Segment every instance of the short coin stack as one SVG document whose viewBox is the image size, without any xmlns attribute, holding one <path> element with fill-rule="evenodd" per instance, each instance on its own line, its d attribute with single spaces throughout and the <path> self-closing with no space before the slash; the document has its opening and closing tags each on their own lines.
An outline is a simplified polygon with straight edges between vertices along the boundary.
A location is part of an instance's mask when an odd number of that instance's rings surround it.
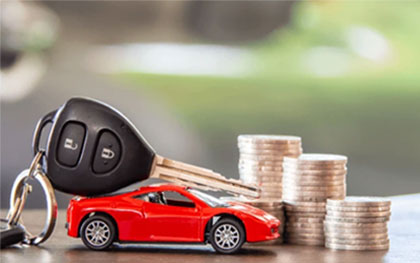
<svg viewBox="0 0 420 263">
<path fill-rule="evenodd" d="M 280 200 L 276 201 L 276 200 L 269 201 L 269 200 L 254 199 L 250 199 L 243 197 L 239 197 L 227 196 L 225 197 L 221 197 L 220 199 L 227 201 L 232 201 L 244 203 L 260 209 L 272 215 L 278 219 L 280 220 L 281 224 L 279 230 L 280 238 L 274 242 L 277 243 L 281 243 L 283 239 L 282 240 L 283 232 L 283 227 L 285 220 L 283 205 L 283 202 Z"/>
<path fill-rule="evenodd" d="M 324 230 L 323 223 L 326 212 L 325 202 L 328 198 L 335 199 L 344 199 L 346 192 L 346 171 L 347 157 L 341 155 L 323 154 L 303 154 L 296 158 L 285 157 L 283 165 L 284 169 L 283 176 L 283 198 L 286 212 L 285 241 L 289 243 L 307 245 L 324 245 Z"/>
<path fill-rule="evenodd" d="M 239 169 L 240 179 L 246 183 L 253 183 L 259 186 L 261 191 L 260 195 L 260 199 L 271 199 L 282 200 L 282 189 L 283 159 L 285 156 L 296 157 L 302 153 L 301 138 L 294 136 L 268 135 L 240 135 L 238 138 L 238 145 L 240 153 L 239 164 Z"/>
<path fill-rule="evenodd" d="M 389 248 L 389 242 L 387 226 L 391 212 L 391 201 L 385 198 L 371 197 L 347 197 L 343 200 L 327 200 L 326 208 L 327 212 L 324 223 L 325 233 L 325 246 L 332 249 L 353 250 L 385 250 Z"/>
</svg>

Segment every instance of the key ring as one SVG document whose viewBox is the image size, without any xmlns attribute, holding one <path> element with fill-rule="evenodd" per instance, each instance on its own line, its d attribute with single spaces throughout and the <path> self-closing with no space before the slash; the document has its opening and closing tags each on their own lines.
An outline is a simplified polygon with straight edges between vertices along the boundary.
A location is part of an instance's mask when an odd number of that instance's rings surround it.
<svg viewBox="0 0 420 263">
<path fill-rule="evenodd" d="M 42 188 L 46 198 L 47 208 L 47 215 L 45 224 L 42 232 L 38 235 L 33 235 L 22 225 L 26 233 L 27 238 L 24 243 L 32 245 L 37 245 L 47 240 L 52 233 L 55 226 L 57 215 L 57 204 L 54 192 L 54 189 L 46 175 L 39 169 L 39 163 L 44 153 L 39 151 L 32 162 L 31 167 L 21 172 L 15 180 L 12 189 L 10 197 L 9 222 L 12 218 L 15 222 L 19 221 L 26 199 L 27 194 L 30 192 L 30 187 L 27 183 L 28 178 L 32 178 L 38 181 Z"/>
<path fill-rule="evenodd" d="M 27 195 L 32 191 L 32 187 L 30 185 L 26 184 L 26 179 L 25 182 L 22 187 L 22 189 L 19 189 L 20 193 L 16 199 L 17 200 L 13 199 L 10 200 L 15 200 L 12 206 L 12 201 L 11 203 L 7 217 L 9 225 L 10 224 L 17 224 L 19 220 L 23 210 L 24 204 L 26 203 Z M 44 153 L 43 151 L 39 151 L 35 156 L 32 162 L 31 163 L 29 170 L 25 170 L 21 172 L 22 173 L 18 175 L 18 178 L 24 174 L 29 174 L 24 178 L 28 177 L 33 178 L 33 174 L 38 167 L 37 167 L 39 164 Z M 13 189 L 12 192 L 13 194 Z"/>
</svg>

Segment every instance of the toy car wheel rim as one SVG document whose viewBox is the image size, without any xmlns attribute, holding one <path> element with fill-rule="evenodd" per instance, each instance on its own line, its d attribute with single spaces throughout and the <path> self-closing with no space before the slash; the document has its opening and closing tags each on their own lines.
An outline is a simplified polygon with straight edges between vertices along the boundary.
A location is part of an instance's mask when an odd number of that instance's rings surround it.
<svg viewBox="0 0 420 263">
<path fill-rule="evenodd" d="M 219 226 L 218 226 L 216 230 L 214 235 L 217 246 L 222 249 L 228 250 L 233 248 L 237 246 L 240 240 L 240 234 L 237 228 L 234 226 L 230 224 L 223 224 Z"/>
<path fill-rule="evenodd" d="M 86 239 L 91 245 L 96 246 L 101 246 L 105 244 L 106 244 L 110 237 L 110 229 L 108 225 L 104 222 L 100 220 L 94 220 L 88 224 L 85 230 L 85 235 Z"/>
</svg>

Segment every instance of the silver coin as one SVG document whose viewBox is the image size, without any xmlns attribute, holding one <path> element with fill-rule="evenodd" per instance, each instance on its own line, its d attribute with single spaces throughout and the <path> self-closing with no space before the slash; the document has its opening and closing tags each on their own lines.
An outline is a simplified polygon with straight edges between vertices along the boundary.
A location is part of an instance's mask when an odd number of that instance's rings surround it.
<svg viewBox="0 0 420 263">
<path fill-rule="evenodd" d="M 304 192 L 309 191 L 309 192 L 313 191 L 318 192 L 338 192 L 345 191 L 346 189 L 346 184 L 329 186 L 301 186 L 292 184 L 288 184 L 283 186 L 291 191 Z"/>
<path fill-rule="evenodd" d="M 323 223 L 308 223 L 290 222 L 286 222 L 285 226 L 289 226 L 293 228 L 312 228 L 323 229 Z"/>
<path fill-rule="evenodd" d="M 331 176 L 336 175 L 345 175 L 347 172 L 347 168 L 333 169 L 320 169 L 310 170 L 306 169 L 302 170 L 290 166 L 284 165 L 284 161 L 283 164 L 285 172 L 292 174 L 300 175 L 315 176 L 323 176 L 327 175 Z"/>
<path fill-rule="evenodd" d="M 273 177 L 265 177 L 263 176 L 259 177 L 255 177 L 251 178 L 250 176 L 240 176 L 241 180 L 245 181 L 254 182 L 259 185 L 266 184 L 271 184 L 269 183 L 278 184 L 282 184 L 282 178 L 281 176 Z"/>
<path fill-rule="evenodd" d="M 324 240 L 325 238 L 323 234 L 310 233 L 306 233 L 302 232 L 302 233 L 289 232 L 285 232 L 285 235 L 286 239 L 296 238 L 309 239 L 315 240 L 320 239 Z"/>
<path fill-rule="evenodd" d="M 287 162 L 283 160 L 283 166 L 285 170 L 307 172 L 321 172 L 332 171 L 334 172 L 347 171 L 347 169 L 346 165 L 336 165 L 338 164 L 332 165 L 318 165 L 314 164 L 310 165 L 309 164 L 305 165 L 294 165 Z"/>
<path fill-rule="evenodd" d="M 390 199 L 379 197 L 358 196 L 348 196 L 343 200 L 330 200 L 326 203 L 330 206 L 383 206 L 389 206 L 392 204 L 391 203 Z"/>
<path fill-rule="evenodd" d="M 389 239 L 387 238 L 383 239 L 367 240 L 359 240 L 343 239 L 326 237 L 325 240 L 325 242 L 327 242 L 331 244 L 335 244 L 354 245 L 359 245 L 363 246 L 370 245 L 378 245 L 389 244 Z"/>
<path fill-rule="evenodd" d="M 249 134 L 245 134 L 243 135 L 239 135 L 237 139 L 238 139 L 238 142 L 242 141 L 249 142 L 255 142 L 274 143 L 301 143 L 301 137 L 296 136 L 284 135 L 269 135 Z"/>
<path fill-rule="evenodd" d="M 300 192 L 324 192 L 322 193 L 329 192 L 341 192 L 346 190 L 346 185 L 342 180 L 341 184 L 336 183 L 338 184 L 326 185 L 300 185 L 299 182 L 292 182 L 286 178 L 283 178 L 283 187 L 286 188 L 291 191 Z"/>
<path fill-rule="evenodd" d="M 326 186 L 343 185 L 345 182 L 345 180 L 339 181 L 304 181 L 292 180 L 285 178 L 283 178 L 283 185 L 284 187 L 291 186 L 295 186 L 293 185 L 300 186 Z"/>
<path fill-rule="evenodd" d="M 259 165 L 266 166 L 275 166 L 282 167 L 282 161 L 264 160 L 249 160 L 241 158 L 238 162 L 241 166 L 242 164 L 246 165 L 261 166 Z"/>
<path fill-rule="evenodd" d="M 330 154 L 308 153 L 305 153 L 295 159 L 290 158 L 289 161 L 295 161 L 300 163 L 313 162 L 347 162 L 348 158 L 344 155 Z"/>
<path fill-rule="evenodd" d="M 292 207 L 288 206 L 285 206 L 285 210 L 288 211 L 305 212 L 324 212 L 325 214 L 325 208 L 321 207 L 300 207 L 296 206 Z"/>
<path fill-rule="evenodd" d="M 262 145 L 238 145 L 238 149 L 240 154 L 250 155 L 253 156 L 276 156 L 281 157 L 282 161 L 284 156 L 293 157 L 298 156 L 302 153 L 302 148 L 299 146 L 294 146 L 290 147 L 290 146 L 285 147 L 283 146 L 267 146 L 269 147 Z"/>
<path fill-rule="evenodd" d="M 323 229 L 307 228 L 297 228 L 289 227 L 285 226 L 284 230 L 287 235 L 290 236 L 294 236 L 298 235 L 303 236 L 305 235 L 310 236 L 322 236 L 324 235 L 324 231 Z"/>
<path fill-rule="evenodd" d="M 324 230 L 325 232 L 329 232 L 330 234 L 334 233 L 338 233 L 342 234 L 345 233 L 356 234 L 367 233 L 371 234 L 376 233 L 386 233 L 388 232 L 388 228 L 343 228 L 331 227 L 324 223 Z"/>
<path fill-rule="evenodd" d="M 260 183 L 259 185 L 261 188 L 275 190 L 280 190 L 281 192 L 282 188 L 282 183 L 270 183 L 272 184 L 266 183 Z"/>
<path fill-rule="evenodd" d="M 269 176 L 271 177 L 265 176 L 256 176 L 252 177 L 248 175 L 246 175 L 240 174 L 240 179 L 244 181 L 254 182 L 257 184 L 267 184 L 269 183 L 282 184 L 282 177 L 281 175 L 275 176 Z"/>
<path fill-rule="evenodd" d="M 342 179 L 346 177 L 346 173 L 345 172 L 341 174 L 325 174 L 327 173 L 321 174 L 310 174 L 296 173 L 285 170 L 283 171 L 283 175 L 291 178 L 308 179 L 328 180 L 337 180 Z"/>
<path fill-rule="evenodd" d="M 259 170 L 262 170 L 257 168 L 266 167 L 268 170 L 284 171 L 282 165 L 278 165 L 274 163 L 268 163 L 258 162 L 260 163 L 254 162 L 255 163 L 249 162 L 243 162 L 239 161 L 238 164 L 238 168 L 245 168 L 245 169 L 249 168 L 254 169 L 256 168 Z"/>
<path fill-rule="evenodd" d="M 264 194 L 260 195 L 260 198 L 265 199 L 276 199 L 281 200 L 282 198 L 282 194 L 280 193 L 278 194 Z"/>
<path fill-rule="evenodd" d="M 325 220 L 339 222 L 359 223 L 371 223 L 384 222 L 388 222 L 390 218 L 389 216 L 381 217 L 335 217 L 327 214 L 325 218 Z"/>
<path fill-rule="evenodd" d="M 346 177 L 345 175 L 341 176 L 328 177 L 318 176 L 301 176 L 290 174 L 286 172 L 283 172 L 282 175 L 285 180 L 288 180 L 294 182 L 294 181 L 301 182 L 311 182 L 313 181 L 318 182 L 345 182 Z"/>
<path fill-rule="evenodd" d="M 289 188 L 285 185 L 283 188 L 283 193 L 287 196 L 309 197 L 324 197 L 337 196 L 341 196 L 345 195 L 345 191 L 344 190 L 334 191 L 310 191 L 308 190 L 302 191 L 298 189 Z"/>
<path fill-rule="evenodd" d="M 281 177 L 282 175 L 283 180 L 291 184 L 292 186 L 295 185 L 299 186 L 300 184 L 304 184 L 303 185 L 312 183 L 315 184 L 317 183 L 320 184 L 322 183 L 326 185 L 321 185 L 319 186 L 330 187 L 336 185 L 342 185 L 342 186 L 346 185 L 346 177 L 345 177 L 334 179 L 314 178 L 316 177 L 310 178 L 297 178 L 282 174 Z"/>
<path fill-rule="evenodd" d="M 239 153 L 243 154 L 258 155 L 275 155 L 284 156 L 295 157 L 299 156 L 302 152 L 303 149 L 302 149 L 300 145 L 288 145 L 286 146 L 276 145 L 248 144 L 239 144 L 238 147 Z"/>
<path fill-rule="evenodd" d="M 272 191 L 272 192 L 265 191 L 265 192 L 260 193 L 260 198 L 262 199 L 266 199 L 270 198 L 280 200 L 282 200 L 282 192 L 280 191 L 281 192 L 276 192 Z"/>
<path fill-rule="evenodd" d="M 335 192 L 322 192 L 308 191 L 304 191 L 298 192 L 300 191 L 294 191 L 289 189 L 283 188 L 282 193 L 285 198 L 285 199 L 289 200 L 304 201 L 324 201 L 328 198 L 344 198 L 345 194 L 345 191 Z M 308 200 L 299 200 L 299 198 L 305 198 Z M 315 200 L 310 200 L 310 198 L 312 198 Z"/>
<path fill-rule="evenodd" d="M 257 166 L 263 165 L 270 166 L 282 167 L 283 165 L 282 161 L 278 160 L 270 160 L 264 159 L 256 160 L 241 158 L 238 159 L 238 164 L 250 165 Z"/>
<path fill-rule="evenodd" d="M 243 149 L 239 149 L 239 159 L 252 160 L 272 160 L 281 161 L 283 162 L 284 157 L 287 156 L 298 156 L 302 152 L 299 150 L 271 150 L 253 149 L 249 148 Z"/>
<path fill-rule="evenodd" d="M 288 220 L 289 221 L 293 221 L 298 220 L 301 222 L 306 222 L 304 221 L 311 222 L 318 222 L 323 223 L 325 217 L 325 213 L 321 212 L 303 212 L 299 211 L 297 212 L 293 211 L 289 211 L 285 210 L 285 214 Z"/>
<path fill-rule="evenodd" d="M 240 153 L 239 160 L 241 160 L 248 161 L 246 160 L 255 161 L 269 161 L 283 163 L 283 156 L 278 154 L 269 155 L 267 154 L 256 154 Z"/>
<path fill-rule="evenodd" d="M 327 202 L 296 202 L 284 201 L 284 203 L 285 205 L 294 206 L 307 207 L 305 206 L 312 207 L 325 207 L 326 203 Z"/>
<path fill-rule="evenodd" d="M 325 200 L 330 197 L 316 196 L 290 196 L 283 193 L 283 197 L 282 195 L 283 200 L 296 201 L 325 201 Z M 335 198 L 344 198 L 344 194 L 343 196 L 338 196 Z"/>
<path fill-rule="evenodd" d="M 274 172 L 274 171 L 278 172 L 282 172 L 284 168 L 276 166 L 258 165 L 239 164 L 238 166 L 239 170 L 248 171 L 246 170 L 253 171 L 269 171 Z"/>
<path fill-rule="evenodd" d="M 344 245 L 340 244 L 332 243 L 325 242 L 325 247 L 333 249 L 342 250 L 388 250 L 389 248 L 389 242 L 388 244 L 378 245 L 364 245 L 366 246 L 358 245 Z"/>
<path fill-rule="evenodd" d="M 282 174 L 285 178 L 293 180 L 298 180 L 298 181 L 302 180 L 311 181 L 309 180 L 326 181 L 335 181 L 339 180 L 344 181 L 346 178 L 346 174 L 336 175 L 308 175 L 296 174 L 290 173 L 286 171 L 283 171 Z"/>
<path fill-rule="evenodd" d="M 317 217 L 319 218 L 313 217 L 301 217 L 291 216 L 287 216 L 287 221 L 289 222 L 306 223 L 323 223 L 324 220 L 323 217 Z"/>
<path fill-rule="evenodd" d="M 302 152 L 302 148 L 295 147 L 293 148 L 264 148 L 252 146 L 240 146 L 239 150 L 240 156 L 245 157 L 253 158 L 257 156 L 269 157 L 276 158 L 283 160 L 285 156 L 292 157 L 294 157 L 299 156 Z"/>
<path fill-rule="evenodd" d="M 283 178 L 282 173 L 281 171 L 261 171 L 245 170 L 241 169 L 240 171 L 239 169 L 239 174 L 244 177 L 253 178 L 265 178 L 270 179 L 275 178 L 275 179 L 279 178 Z"/>
<path fill-rule="evenodd" d="M 236 201 L 241 202 L 257 206 L 271 206 L 269 207 L 275 206 L 273 207 L 283 206 L 283 204 L 282 200 L 270 200 L 254 199 L 250 199 L 243 197 L 238 197 L 225 196 L 219 198 L 223 200 Z"/>
<path fill-rule="evenodd" d="M 365 229 L 378 228 L 385 228 L 387 227 L 387 223 L 386 222 L 370 223 L 359 223 L 339 222 L 327 220 L 325 220 L 323 224 L 329 227 L 338 227 L 350 229 L 348 228 L 356 228 L 361 229 L 361 228 Z"/>
<path fill-rule="evenodd" d="M 265 186 L 274 188 L 275 187 L 282 187 L 283 183 L 282 185 L 282 182 L 261 182 L 258 184 L 262 187 Z"/>
<path fill-rule="evenodd" d="M 293 227 L 285 226 L 284 231 L 290 235 L 295 235 L 305 236 L 305 235 L 309 237 L 310 236 L 324 236 L 324 232 L 323 228 L 305 228 Z"/>
<path fill-rule="evenodd" d="M 373 212 L 369 211 L 368 212 L 364 211 L 353 212 L 341 211 L 337 211 L 327 210 L 327 214 L 328 216 L 337 217 L 346 217 L 348 218 L 353 217 L 357 218 L 370 217 L 390 217 L 391 213 L 390 211 Z"/>
<path fill-rule="evenodd" d="M 334 239 L 342 239 L 347 240 L 345 239 L 352 240 L 369 240 L 384 239 L 388 238 L 388 233 L 375 233 L 371 234 L 367 233 L 356 233 L 352 234 L 346 233 L 335 233 L 333 232 L 331 233 L 327 231 L 324 233 L 326 237 Z"/>
<path fill-rule="evenodd" d="M 260 194 L 266 194 L 281 193 L 283 192 L 283 188 L 281 187 L 270 187 L 266 186 L 264 187 L 260 186 Z"/>
<path fill-rule="evenodd" d="M 326 209 L 329 210 L 334 211 L 353 212 L 383 212 L 387 211 L 390 212 L 391 210 L 390 206 L 380 207 L 382 206 L 376 206 L 372 207 L 366 206 L 341 206 L 343 207 L 337 206 L 326 206 Z"/>
</svg>

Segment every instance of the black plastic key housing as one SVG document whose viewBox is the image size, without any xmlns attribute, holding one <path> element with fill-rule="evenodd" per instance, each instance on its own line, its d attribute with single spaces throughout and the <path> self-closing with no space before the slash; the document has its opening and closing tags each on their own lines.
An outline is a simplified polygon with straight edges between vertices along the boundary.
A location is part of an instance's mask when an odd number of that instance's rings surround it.
<svg viewBox="0 0 420 263">
<path fill-rule="evenodd" d="M 51 112 L 40 119 L 34 132 L 33 143 L 34 152 L 39 151 L 39 143 L 42 132 L 47 123 L 52 123 L 52 127 L 49 133 L 46 149 L 46 160 L 44 168 L 55 189 L 71 194 L 87 196 L 91 196 L 109 193 L 134 183 L 148 178 L 152 168 L 155 152 L 131 122 L 122 114 L 110 106 L 96 100 L 85 98 L 72 98 L 55 111 Z"/>
</svg>

